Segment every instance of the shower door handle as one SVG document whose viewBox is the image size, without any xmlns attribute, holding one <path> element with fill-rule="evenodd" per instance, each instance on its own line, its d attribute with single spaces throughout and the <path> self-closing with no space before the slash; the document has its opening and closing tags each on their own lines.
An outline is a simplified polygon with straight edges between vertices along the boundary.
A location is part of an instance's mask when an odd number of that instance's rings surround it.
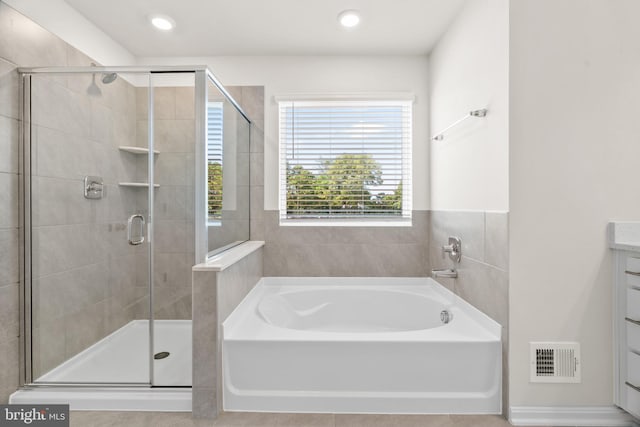
<svg viewBox="0 0 640 427">
<path fill-rule="evenodd" d="M 145 221 L 144 217 L 140 214 L 133 214 L 128 220 L 127 235 L 128 243 L 131 245 L 138 245 L 142 244 L 145 240 L 144 233 L 145 225 Z M 139 219 L 140 229 L 139 238 L 134 240 L 132 235 L 132 231 L 133 223 L 136 219 Z"/>
</svg>

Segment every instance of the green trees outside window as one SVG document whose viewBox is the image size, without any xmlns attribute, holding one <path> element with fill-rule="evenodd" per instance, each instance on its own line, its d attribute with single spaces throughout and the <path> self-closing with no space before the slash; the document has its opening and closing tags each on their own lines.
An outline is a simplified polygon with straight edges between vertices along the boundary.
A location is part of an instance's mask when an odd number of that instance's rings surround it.
<svg viewBox="0 0 640 427">
<path fill-rule="evenodd" d="M 208 215 L 209 221 L 214 221 L 221 220 L 222 204 L 223 200 L 222 193 L 223 188 L 222 165 L 218 162 L 208 162 L 208 175 L 207 173 L 208 180 Z"/>
<path fill-rule="evenodd" d="M 287 185 L 287 215 L 292 218 L 313 216 L 320 217 L 346 217 L 358 215 L 383 215 L 387 216 L 402 215 L 402 183 L 400 182 L 393 193 L 372 193 L 368 188 L 383 185 L 382 168 L 371 154 L 341 154 L 333 159 L 324 161 L 318 173 L 314 173 L 301 165 L 287 165 L 286 181 Z"/>
</svg>

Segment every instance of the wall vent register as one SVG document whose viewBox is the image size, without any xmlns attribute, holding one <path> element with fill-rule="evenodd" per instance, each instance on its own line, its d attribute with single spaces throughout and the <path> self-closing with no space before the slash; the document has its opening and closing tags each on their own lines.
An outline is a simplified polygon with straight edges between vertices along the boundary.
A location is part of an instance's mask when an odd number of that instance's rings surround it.
<svg viewBox="0 0 640 427">
<path fill-rule="evenodd" d="M 580 347 L 579 343 L 573 342 L 530 342 L 530 382 L 558 383 L 581 383 Z"/>
</svg>

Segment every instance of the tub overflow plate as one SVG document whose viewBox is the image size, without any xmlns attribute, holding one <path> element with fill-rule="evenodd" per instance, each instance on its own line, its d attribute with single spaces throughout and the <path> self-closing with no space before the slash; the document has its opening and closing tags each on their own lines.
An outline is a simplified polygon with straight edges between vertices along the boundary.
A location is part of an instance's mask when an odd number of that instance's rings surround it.
<svg viewBox="0 0 640 427">
<path fill-rule="evenodd" d="M 170 354 L 169 352 L 163 351 L 164 352 L 159 352 L 154 355 L 154 359 L 157 360 L 163 359 L 168 357 Z"/>
</svg>

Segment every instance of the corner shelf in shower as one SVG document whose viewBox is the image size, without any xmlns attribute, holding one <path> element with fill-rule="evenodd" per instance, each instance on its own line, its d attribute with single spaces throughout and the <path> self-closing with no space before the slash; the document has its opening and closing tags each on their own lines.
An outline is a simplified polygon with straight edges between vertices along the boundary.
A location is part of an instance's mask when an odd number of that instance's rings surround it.
<svg viewBox="0 0 640 427">
<path fill-rule="evenodd" d="M 146 188 L 150 187 L 148 183 L 134 182 L 121 182 L 117 185 L 124 187 L 141 188 Z M 161 186 L 158 184 L 154 184 L 154 188 L 158 188 Z"/>
<path fill-rule="evenodd" d="M 119 146 L 119 150 L 135 154 L 147 154 L 149 153 L 149 149 L 147 148 L 131 146 Z M 155 150 L 152 152 L 155 154 L 159 154 L 159 151 Z"/>
</svg>

